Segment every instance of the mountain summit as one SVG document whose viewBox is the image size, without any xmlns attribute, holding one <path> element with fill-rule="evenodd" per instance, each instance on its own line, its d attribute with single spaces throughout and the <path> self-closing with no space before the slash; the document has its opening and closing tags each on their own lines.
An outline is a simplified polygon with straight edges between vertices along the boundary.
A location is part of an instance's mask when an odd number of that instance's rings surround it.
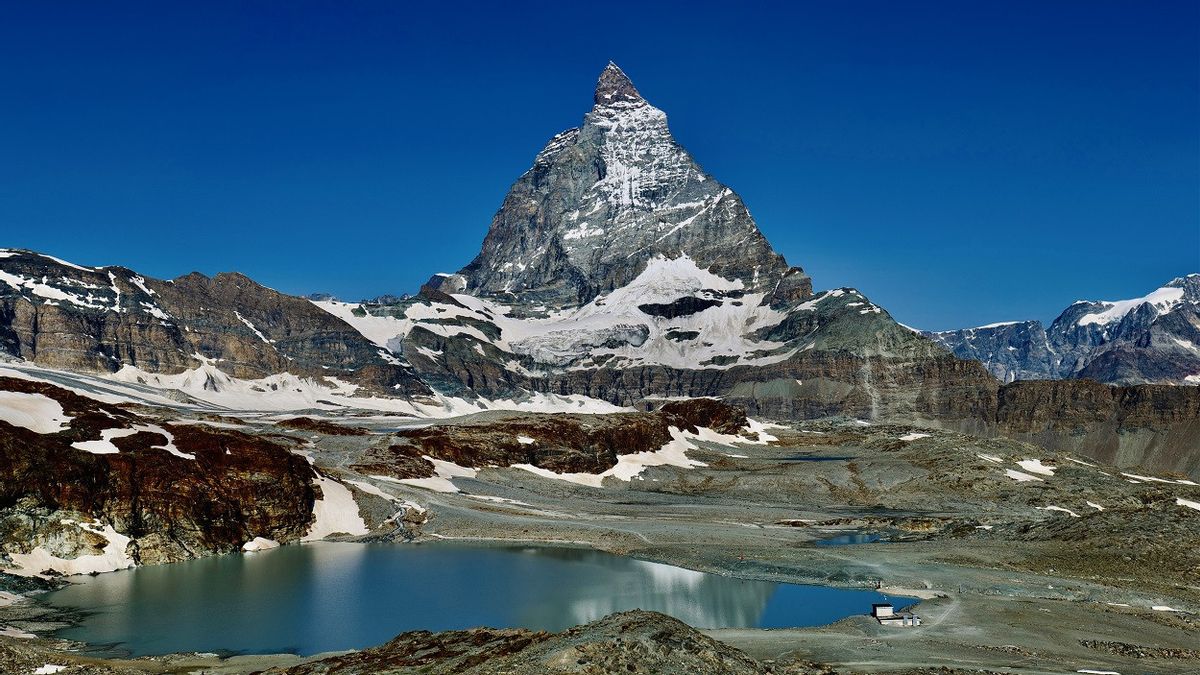
<svg viewBox="0 0 1200 675">
<path fill-rule="evenodd" d="M 599 77 L 594 97 L 595 105 L 605 105 L 619 101 L 634 102 L 643 100 L 630 79 L 616 64 L 610 61 Z"/>
<path fill-rule="evenodd" d="M 620 68 L 610 62 L 598 78 L 592 110 L 585 115 L 582 125 L 555 135 L 535 158 L 533 166 L 514 183 L 494 218 L 479 255 L 455 277 L 436 279 L 434 285 L 525 305 L 558 308 L 580 306 L 637 278 L 652 260 L 689 258 L 697 267 L 728 279 L 741 281 L 745 290 L 767 292 L 765 301 L 773 305 L 811 297 L 811 282 L 800 268 L 792 267 L 770 247 L 737 194 L 705 172 L 670 133 L 665 113 L 647 102 Z"/>
</svg>

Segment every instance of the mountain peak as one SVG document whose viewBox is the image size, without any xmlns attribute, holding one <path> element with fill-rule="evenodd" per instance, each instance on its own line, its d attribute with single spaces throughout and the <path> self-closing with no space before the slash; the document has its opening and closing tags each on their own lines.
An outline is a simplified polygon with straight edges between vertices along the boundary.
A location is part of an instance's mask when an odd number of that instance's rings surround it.
<svg viewBox="0 0 1200 675">
<path fill-rule="evenodd" d="M 743 283 L 745 292 L 770 294 L 770 301 L 811 295 L 811 283 L 801 270 L 789 266 L 764 238 L 738 195 L 702 170 L 689 153 L 676 142 L 669 130 L 665 114 L 644 100 L 621 69 L 611 62 L 600 75 L 594 105 L 579 127 L 555 135 L 536 157 L 533 167 L 514 183 L 492 222 L 479 254 L 454 280 L 470 294 L 505 296 L 505 302 L 557 308 L 580 306 L 635 280 L 655 258 L 679 259 L 686 255 L 700 270 Z M 436 281 L 438 289 L 451 281 Z"/>
<path fill-rule="evenodd" d="M 641 96 L 627 75 L 614 63 L 610 61 L 600 75 L 595 90 L 594 99 L 595 105 L 605 105 L 620 101 L 634 102 L 643 100 Z"/>
</svg>

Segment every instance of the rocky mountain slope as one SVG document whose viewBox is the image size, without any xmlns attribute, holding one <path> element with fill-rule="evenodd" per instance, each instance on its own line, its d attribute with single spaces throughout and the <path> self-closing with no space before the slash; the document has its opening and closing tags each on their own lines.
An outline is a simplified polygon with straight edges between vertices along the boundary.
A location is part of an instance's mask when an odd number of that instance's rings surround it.
<svg viewBox="0 0 1200 675">
<path fill-rule="evenodd" d="M 645 100 L 621 70 L 611 63 L 599 77 L 592 108 L 580 127 L 555 135 L 509 192 L 494 219 L 478 256 L 457 274 L 435 276 L 416 297 L 393 303 L 345 303 L 323 299 L 315 302 L 407 362 L 434 388 L 451 395 L 505 397 L 524 391 L 582 394 L 623 406 L 640 406 L 661 397 L 728 396 L 754 406 L 759 413 L 781 416 L 844 414 L 866 417 L 975 417 L 993 401 L 995 382 L 975 363 L 960 361 L 929 340 L 906 329 L 858 291 L 846 288 L 813 293 L 810 279 L 771 248 L 736 194 L 707 174 L 671 136 L 664 114 Z"/>
<path fill-rule="evenodd" d="M 308 301 L 271 290 L 239 274 L 220 274 L 212 278 L 194 273 L 169 281 L 148 278 L 122 267 L 85 267 L 33 252 L 4 249 L 0 251 L 0 352 L 51 368 L 98 373 L 119 373 L 133 380 L 147 374 L 187 374 L 200 380 L 199 387 L 214 390 L 221 382 L 200 370 L 203 364 L 213 364 L 230 377 L 256 380 L 286 373 L 324 380 L 330 376 L 373 391 L 395 394 L 421 394 L 429 391 L 402 361 L 368 341 L 344 323 L 315 308 Z"/>
<path fill-rule="evenodd" d="M 298 541 L 314 526 L 314 504 L 328 496 L 312 467 L 283 439 L 251 435 L 231 428 L 191 423 L 176 423 L 116 406 L 43 382 L 0 376 L 0 567 L 21 575 L 98 572 L 240 550 L 246 545 Z"/>
<path fill-rule="evenodd" d="M 1200 384 L 1200 274 L 1192 274 L 1172 281 L 1144 297 L 1118 301 L 1080 301 L 1071 305 L 1046 329 L 1037 321 L 1008 322 L 968 329 L 925 333 L 961 357 L 980 360 L 994 376 L 1006 382 L 1021 379 L 1086 378 L 1113 384 Z"/>
<path fill-rule="evenodd" d="M 513 185 L 493 221 L 479 255 L 456 276 L 434 280 L 436 287 L 499 300 L 535 314 L 534 306 L 576 307 L 631 283 L 656 258 L 676 259 L 689 255 L 697 267 L 729 282 L 740 280 L 739 292 L 763 294 L 760 299 L 775 303 L 807 298 L 812 285 L 802 270 L 790 266 L 770 247 L 737 194 L 703 171 L 671 135 L 664 113 L 647 102 L 617 65 L 610 63 L 601 74 L 594 95 L 595 104 L 580 126 L 555 135 L 537 156 L 532 167 Z"/>
</svg>

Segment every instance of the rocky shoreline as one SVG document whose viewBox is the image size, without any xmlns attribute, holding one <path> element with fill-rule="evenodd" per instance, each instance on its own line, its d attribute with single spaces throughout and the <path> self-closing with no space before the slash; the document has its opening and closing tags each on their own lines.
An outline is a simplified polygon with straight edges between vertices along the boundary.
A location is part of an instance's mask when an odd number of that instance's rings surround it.
<svg viewBox="0 0 1200 675">
<path fill-rule="evenodd" d="M 704 632 L 743 652 L 757 670 L 700 670 L 696 672 L 914 672 L 918 665 L 961 667 L 967 672 L 1006 668 L 1006 672 L 1044 673 L 1093 667 L 1123 672 L 1152 658 L 1156 672 L 1189 672 L 1197 662 L 1184 652 L 1200 633 L 1196 570 L 1200 568 L 1200 512 L 1175 503 L 1199 490 L 1182 477 L 1130 475 L 1081 457 L 1008 440 L 850 421 L 815 422 L 768 430 L 775 440 L 719 435 L 713 440 L 694 439 L 686 457 L 704 465 L 643 467 L 638 480 L 609 479 L 601 489 L 498 465 L 446 480 L 455 492 L 384 481 L 345 468 L 396 437 L 421 442 L 485 438 L 499 428 L 510 439 L 542 424 L 537 416 L 491 413 L 397 434 L 373 431 L 371 419 L 324 421 L 368 430 L 365 436 L 305 422 L 295 432 L 258 421 L 247 429 L 321 435 L 306 452 L 319 472 L 348 481 L 364 521 L 377 528 L 399 508 L 374 490 L 421 509 L 425 515 L 410 533 L 419 541 L 440 539 L 582 545 L 637 558 L 750 579 L 868 588 L 880 583 L 900 594 L 921 595 L 920 613 L 940 620 L 911 633 L 882 633 L 859 617 L 821 628 L 782 631 L 724 630 Z M 430 672 L 454 672 L 460 657 L 478 659 L 477 673 L 513 667 L 542 652 L 530 645 L 494 662 L 469 643 L 489 644 L 496 632 L 400 636 L 395 644 L 328 661 L 284 655 L 225 658 L 186 655 L 130 660 L 97 659 L 76 672 L 248 672 L 269 668 L 299 668 L 296 672 L 374 672 L 365 664 L 398 663 L 435 643 L 448 649 L 445 662 L 421 665 Z M 8 658 L 72 660 L 76 644 L 2 637 Z M 539 638 L 536 644 L 609 639 L 607 631 L 627 618 L 613 617 L 565 636 Z M 815 541 L 840 532 L 878 532 L 890 542 L 843 547 L 814 547 Z M 1034 634 L 1043 615 L 1080 628 L 1079 637 Z M 0 609 L 0 623 L 24 632 L 37 618 L 19 619 L 22 604 Z M 1103 630 L 1130 653 L 1081 644 Z M 575 662 L 551 672 L 601 672 L 601 661 Z M 636 617 L 636 625 L 682 631 L 668 619 Z M 864 639 L 885 649 L 866 657 L 846 648 Z M 394 527 L 385 527 L 358 540 L 403 539 Z M 1015 669 L 1007 643 L 1025 654 Z M 516 640 L 530 637 L 521 631 L 499 632 Z M 350 480 L 375 486 L 363 491 Z M 1130 656 L 1139 649 L 1154 657 Z"/>
</svg>

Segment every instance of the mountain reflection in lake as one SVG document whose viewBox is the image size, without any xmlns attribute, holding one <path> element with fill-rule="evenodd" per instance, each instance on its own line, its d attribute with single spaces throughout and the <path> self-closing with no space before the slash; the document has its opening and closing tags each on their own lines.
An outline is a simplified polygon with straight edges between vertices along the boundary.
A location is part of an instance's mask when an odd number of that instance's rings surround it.
<svg viewBox="0 0 1200 675">
<path fill-rule="evenodd" d="M 446 630 L 485 626 L 559 630 L 618 611 L 639 608 L 664 612 L 697 627 L 767 627 L 816 625 L 865 611 L 885 597 L 873 592 L 744 580 L 621 557 L 585 549 L 441 544 L 411 545 L 318 543 L 243 555 L 231 555 L 100 575 L 43 596 L 48 605 L 91 611 L 80 625 L 59 631 L 57 635 L 138 655 L 188 651 L 275 652 L 313 653 L 377 645 L 408 629 Z"/>
</svg>

